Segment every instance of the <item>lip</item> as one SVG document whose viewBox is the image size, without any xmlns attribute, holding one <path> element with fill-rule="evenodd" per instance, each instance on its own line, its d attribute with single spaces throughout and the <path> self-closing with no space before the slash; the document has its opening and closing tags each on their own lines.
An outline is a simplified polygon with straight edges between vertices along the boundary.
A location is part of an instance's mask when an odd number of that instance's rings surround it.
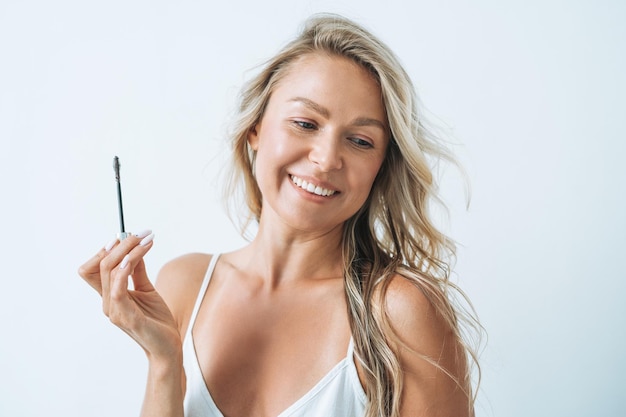
<svg viewBox="0 0 626 417">
<path fill-rule="evenodd" d="M 316 197 L 324 199 L 328 199 L 334 197 L 341 192 L 334 186 L 326 181 L 322 181 L 313 177 L 303 175 L 289 174 L 289 180 L 296 189 L 313 197 Z M 320 187 L 323 191 L 321 192 L 331 192 L 331 195 L 318 194 L 308 191 L 304 189 L 299 185 L 294 182 L 294 178 L 300 180 L 305 181 L 309 184 L 313 185 L 315 188 Z"/>
</svg>

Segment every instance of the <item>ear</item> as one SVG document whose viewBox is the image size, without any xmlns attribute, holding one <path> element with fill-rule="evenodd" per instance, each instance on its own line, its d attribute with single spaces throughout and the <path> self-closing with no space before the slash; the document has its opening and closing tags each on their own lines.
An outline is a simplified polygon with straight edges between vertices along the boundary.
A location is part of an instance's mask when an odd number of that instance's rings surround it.
<svg viewBox="0 0 626 417">
<path fill-rule="evenodd" d="M 258 149 L 259 140 L 259 136 L 258 132 L 260 128 L 260 122 L 250 128 L 247 139 L 250 146 L 254 151 L 257 151 Z"/>
</svg>

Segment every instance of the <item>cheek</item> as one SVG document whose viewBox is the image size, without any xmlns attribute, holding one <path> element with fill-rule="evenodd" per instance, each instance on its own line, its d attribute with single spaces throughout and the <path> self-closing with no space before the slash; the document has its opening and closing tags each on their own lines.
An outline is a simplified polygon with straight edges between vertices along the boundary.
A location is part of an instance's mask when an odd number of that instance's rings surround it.
<svg viewBox="0 0 626 417">
<path fill-rule="evenodd" d="M 280 136 L 280 132 L 272 135 L 265 135 L 260 138 L 259 145 L 256 156 L 255 167 L 255 171 L 257 182 L 262 189 L 263 185 L 278 184 L 283 178 L 283 173 L 288 165 L 294 162 L 294 157 L 295 151 L 294 146 L 290 146 L 289 142 L 285 138 Z"/>
<path fill-rule="evenodd" d="M 376 160 L 369 161 L 369 163 L 363 165 L 359 171 L 356 172 L 364 188 L 368 189 L 368 195 L 378 174 L 382 164 L 381 160 L 376 159 Z"/>
<path fill-rule="evenodd" d="M 365 203 L 371 192 L 378 174 L 381 167 L 381 163 L 372 161 L 372 163 L 367 166 L 362 167 L 361 171 L 355 173 L 358 177 L 357 181 L 360 181 L 360 187 L 362 191 L 359 200 L 362 200 L 358 203 L 361 205 Z"/>
<path fill-rule="evenodd" d="M 370 165 L 361 167 L 361 169 L 354 171 L 351 178 L 351 182 L 358 192 L 355 193 L 352 202 L 360 208 L 364 204 L 371 192 L 378 170 Z"/>
<path fill-rule="evenodd" d="M 281 168 L 281 165 L 285 163 L 289 158 L 290 147 L 282 141 L 261 141 L 256 156 L 257 172 L 267 172 Z"/>
</svg>

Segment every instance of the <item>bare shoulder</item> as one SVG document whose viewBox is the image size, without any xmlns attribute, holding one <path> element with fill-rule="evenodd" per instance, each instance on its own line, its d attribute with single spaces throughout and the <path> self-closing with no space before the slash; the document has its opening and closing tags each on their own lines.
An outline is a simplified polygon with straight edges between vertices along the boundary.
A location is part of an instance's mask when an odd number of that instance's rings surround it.
<svg viewBox="0 0 626 417">
<path fill-rule="evenodd" d="M 395 274 L 388 285 L 384 300 L 387 314 L 397 334 L 405 343 L 409 343 L 411 346 L 420 345 L 420 350 L 424 353 L 436 350 L 446 333 L 452 330 L 445 321 L 434 305 L 418 285 L 400 274 Z"/>
<path fill-rule="evenodd" d="M 452 320 L 446 320 L 445 310 L 437 306 L 438 300 L 445 299 L 445 295 L 435 287 L 420 285 L 397 273 L 390 281 L 384 296 L 385 309 L 393 334 L 387 337 L 401 364 L 403 375 L 402 415 L 421 416 L 453 416 L 457 417 L 473 415 L 469 405 L 466 356 L 465 350 L 457 335 Z"/>
<path fill-rule="evenodd" d="M 164 265 L 159 272 L 155 286 L 162 297 L 170 309 L 178 325 L 181 335 L 184 333 L 202 282 L 212 256 L 208 254 L 198 253 L 191 253 L 175 258 Z"/>
</svg>

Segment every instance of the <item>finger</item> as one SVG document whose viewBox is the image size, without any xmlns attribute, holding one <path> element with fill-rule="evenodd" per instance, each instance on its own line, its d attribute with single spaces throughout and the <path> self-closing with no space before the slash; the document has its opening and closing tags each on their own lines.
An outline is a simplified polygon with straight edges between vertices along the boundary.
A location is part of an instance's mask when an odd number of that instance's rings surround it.
<svg viewBox="0 0 626 417">
<path fill-rule="evenodd" d="M 127 238 L 108 256 L 101 262 L 101 269 L 102 281 L 103 311 L 107 317 L 110 313 L 109 309 L 111 298 L 110 290 L 111 282 L 116 271 L 122 269 L 126 270 L 126 275 L 130 275 L 137 264 L 149 250 L 152 245 L 152 240 L 155 235 L 151 233 L 142 239 L 136 235 Z M 126 278 L 126 286 L 128 281 Z"/>
<path fill-rule="evenodd" d="M 134 329 L 137 316 L 136 307 L 128 294 L 128 280 L 132 270 L 129 260 L 130 256 L 126 254 L 119 266 L 112 274 L 110 282 L 108 316 L 112 323 L 126 331 L 132 334 Z"/>
<path fill-rule="evenodd" d="M 99 293 L 102 294 L 102 287 L 100 273 L 100 263 L 104 257 L 106 257 L 109 251 L 119 242 L 116 238 L 108 243 L 95 255 L 78 268 L 78 274 L 93 288 Z"/>
<path fill-rule="evenodd" d="M 106 305 L 107 306 L 109 295 L 109 283 L 111 275 L 111 271 L 118 266 L 124 257 L 135 247 L 140 244 L 143 238 L 151 234 L 151 231 L 147 230 L 141 233 L 129 236 L 125 239 L 112 247 L 110 251 L 100 260 L 99 267 L 99 271 L 102 291 L 101 293 L 104 298 L 104 309 L 106 315 L 107 313 Z"/>
<path fill-rule="evenodd" d="M 154 288 L 147 275 L 145 264 L 143 258 L 145 255 L 151 248 L 153 244 L 154 234 L 151 234 L 143 239 L 129 254 L 128 263 L 131 265 L 132 269 L 131 277 L 133 281 L 133 288 L 137 291 L 147 292 L 154 290 Z"/>
<path fill-rule="evenodd" d="M 141 257 L 135 267 L 131 276 L 133 282 L 133 286 L 136 291 L 147 292 L 154 291 L 154 287 L 147 275 L 145 264 Z"/>
<path fill-rule="evenodd" d="M 141 243 L 142 239 L 151 234 L 151 230 L 147 230 L 139 234 L 130 235 L 126 238 L 119 242 L 119 244 L 110 251 L 109 255 L 111 264 L 115 267 L 119 264 L 126 254 L 127 254 L 135 247 Z"/>
<path fill-rule="evenodd" d="M 128 294 L 128 282 L 129 276 L 133 276 L 133 283 L 136 290 L 143 291 L 152 286 L 147 276 L 143 256 L 151 249 L 154 234 L 150 234 L 139 242 L 129 253 L 125 255 L 116 270 L 111 272 L 109 296 L 109 317 L 113 320 L 122 320 L 122 322 L 115 324 L 121 325 L 128 320 L 128 313 L 134 309 L 134 304 Z M 127 323 L 120 327 L 129 328 Z M 118 317 L 119 314 L 124 317 Z M 115 316 L 112 319 L 111 315 Z"/>
</svg>

